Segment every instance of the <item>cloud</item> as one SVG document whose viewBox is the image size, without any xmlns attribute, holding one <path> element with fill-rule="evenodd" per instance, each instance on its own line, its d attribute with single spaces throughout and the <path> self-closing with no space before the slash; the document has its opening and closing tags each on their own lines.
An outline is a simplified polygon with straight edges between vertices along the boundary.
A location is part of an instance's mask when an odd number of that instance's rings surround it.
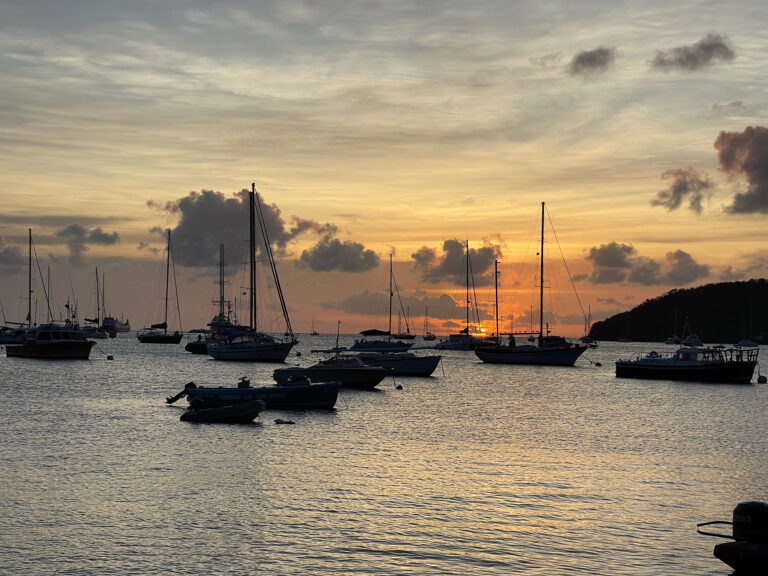
<svg viewBox="0 0 768 576">
<path fill-rule="evenodd" d="M 11 245 L 7 245 L 5 240 L 0 234 L 0 266 L 17 266 L 23 264 L 25 260 L 21 250 L 18 246 Z"/>
<path fill-rule="evenodd" d="M 79 265 L 83 263 L 83 255 L 88 249 L 87 244 L 107 245 L 111 245 L 119 242 L 119 236 L 117 232 L 109 234 L 104 232 L 100 227 L 89 229 L 79 224 L 72 224 L 57 231 L 56 236 L 62 239 L 67 245 L 70 252 L 69 260 L 72 265 Z"/>
<path fill-rule="evenodd" d="M 740 100 L 736 101 L 732 101 L 712 104 L 711 108 L 714 113 L 722 116 L 735 115 L 740 115 L 746 113 L 746 107 L 743 101 Z"/>
<path fill-rule="evenodd" d="M 659 51 L 650 63 L 651 68 L 667 72 L 673 70 L 693 71 L 719 62 L 732 61 L 735 57 L 735 53 L 729 42 L 728 38 L 712 31 L 696 43 L 672 48 L 666 51 Z"/>
<path fill-rule="evenodd" d="M 760 277 L 764 277 L 768 272 L 768 256 L 759 255 L 752 258 L 743 269 L 734 269 L 731 265 L 727 265 L 724 270 L 719 274 L 722 281 L 732 281 L 750 279 Z"/>
<path fill-rule="evenodd" d="M 666 253 L 664 263 L 639 255 L 632 245 L 613 242 L 591 248 L 586 259 L 592 262 L 593 269 L 590 279 L 593 284 L 620 283 L 628 282 L 647 286 L 656 285 L 684 285 L 706 277 L 711 273 L 709 267 L 697 263 L 690 254 L 681 250 Z"/>
<path fill-rule="evenodd" d="M 580 52 L 574 56 L 568 66 L 568 72 L 573 76 L 578 76 L 589 77 L 604 73 L 613 66 L 617 52 L 615 48 L 601 46 L 595 49 Z"/>
<path fill-rule="evenodd" d="M 227 197 L 220 192 L 210 190 L 192 191 L 185 197 L 163 204 L 151 200 L 146 203 L 149 208 L 177 216 L 180 222 L 172 231 L 172 239 L 175 262 L 179 265 L 193 267 L 217 265 L 220 244 L 225 245 L 225 260 L 232 261 L 231 254 L 240 254 L 248 241 L 249 190 L 243 190 Z M 266 230 L 273 248 L 278 254 L 285 253 L 288 243 L 301 234 L 310 231 L 325 235 L 337 231 L 335 226 L 295 217 L 286 221 L 277 205 L 266 203 L 259 193 Z M 259 231 L 257 245 L 261 245 L 261 235 Z M 152 229 L 160 232 L 159 226 Z"/>
<path fill-rule="evenodd" d="M 713 145 L 718 151 L 719 170 L 735 177 L 745 176 L 748 183 L 748 188 L 746 192 L 735 194 L 732 205 L 726 208 L 730 213 L 768 213 L 768 127 L 746 127 L 743 132 L 731 132 L 721 131 Z"/>
<path fill-rule="evenodd" d="M 336 238 L 326 236 L 311 249 L 303 251 L 296 265 L 300 267 L 306 266 L 315 271 L 364 272 L 376 268 L 380 262 L 379 256 L 373 251 L 356 242 L 346 241 L 342 242 Z"/>
<path fill-rule="evenodd" d="M 466 263 L 465 244 L 456 239 L 450 239 L 443 242 L 443 255 L 439 258 L 436 249 L 424 246 L 411 255 L 413 262 L 413 269 L 420 273 L 422 280 L 435 284 L 446 281 L 463 286 L 466 281 Z M 492 270 L 493 262 L 501 257 L 501 247 L 494 245 L 488 245 L 477 249 L 471 248 L 469 252 L 472 277 L 476 286 L 490 285 L 493 280 Z"/>
<path fill-rule="evenodd" d="M 668 188 L 658 192 L 656 198 L 651 202 L 651 206 L 663 206 L 670 212 L 680 207 L 684 200 L 688 197 L 688 208 L 699 215 L 702 211 L 702 204 L 707 192 L 714 186 L 706 174 L 701 175 L 692 167 L 682 169 L 673 169 L 665 171 L 661 176 L 661 180 L 672 180 Z"/>
</svg>

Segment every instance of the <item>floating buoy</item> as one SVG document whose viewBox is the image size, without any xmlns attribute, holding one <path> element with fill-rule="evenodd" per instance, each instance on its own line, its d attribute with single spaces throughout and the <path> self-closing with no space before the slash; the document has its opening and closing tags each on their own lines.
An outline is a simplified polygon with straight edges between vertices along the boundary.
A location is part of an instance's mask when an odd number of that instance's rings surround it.
<svg viewBox="0 0 768 576">
<path fill-rule="evenodd" d="M 108 355 L 107 358 L 107 360 L 112 360 L 115 358 L 111 355 Z"/>
<path fill-rule="evenodd" d="M 595 365 L 597 367 L 601 367 L 602 365 L 602 363 L 598 362 L 596 362 Z"/>
<path fill-rule="evenodd" d="M 297 357 L 301 357 L 301 352 L 299 351 L 297 351 L 296 354 Z"/>
<path fill-rule="evenodd" d="M 295 424 L 295 422 L 291 420 L 287 420 L 279 419 L 279 418 L 274 420 L 275 424 Z"/>
<path fill-rule="evenodd" d="M 394 387 L 398 390 L 402 390 L 402 385 L 399 385 L 399 384 Z"/>
<path fill-rule="evenodd" d="M 757 379 L 757 382 L 761 384 L 766 384 L 764 383 L 768 382 L 768 378 L 764 375 L 759 375 Z"/>
</svg>

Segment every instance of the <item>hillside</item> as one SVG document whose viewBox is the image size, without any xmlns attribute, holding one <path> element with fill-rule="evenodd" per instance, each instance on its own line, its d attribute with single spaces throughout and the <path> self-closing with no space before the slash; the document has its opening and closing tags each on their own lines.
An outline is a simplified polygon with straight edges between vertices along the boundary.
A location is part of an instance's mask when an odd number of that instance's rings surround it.
<svg viewBox="0 0 768 576">
<path fill-rule="evenodd" d="M 710 284 L 694 288 L 673 290 L 656 298 L 650 299 L 630 310 L 595 323 L 589 335 L 598 340 L 616 340 L 623 338 L 633 341 L 657 342 L 673 335 L 680 336 L 685 319 L 688 318 L 691 328 L 707 343 L 733 344 L 744 338 L 749 338 L 759 343 L 768 343 L 768 282 L 765 278 L 746 281 Z"/>
</svg>

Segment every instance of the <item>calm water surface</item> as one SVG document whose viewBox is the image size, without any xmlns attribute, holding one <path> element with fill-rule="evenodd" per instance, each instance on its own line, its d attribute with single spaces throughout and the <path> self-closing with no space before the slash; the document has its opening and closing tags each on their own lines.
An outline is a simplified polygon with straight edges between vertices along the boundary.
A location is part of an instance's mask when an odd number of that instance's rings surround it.
<svg viewBox="0 0 768 576">
<path fill-rule="evenodd" d="M 4 413 L 0 421 L 0 496 L 0 571 L 4 574 L 358 574 L 391 575 L 527 574 L 726 575 L 731 571 L 711 555 L 716 540 L 695 534 L 696 522 L 729 518 L 738 501 L 768 499 L 767 386 L 713 385 L 615 379 L 613 362 L 618 358 L 665 345 L 602 343 L 569 368 L 484 365 L 467 352 L 443 352 L 444 360 L 432 378 L 413 378 L 383 381 L 377 391 L 343 391 L 335 411 L 265 412 L 254 425 L 201 425 L 178 421 L 185 401 L 168 407 L 163 400 L 189 382 L 232 385 L 243 375 L 267 384 L 276 365 L 223 363 L 188 354 L 180 346 L 139 344 L 132 334 L 98 343 L 89 361 L 47 362 L 0 357 L 0 391 Z M 317 359 L 308 350 L 332 345 L 334 338 L 304 336 L 289 364 Z M 275 418 L 293 419 L 295 425 L 275 425 Z"/>
</svg>

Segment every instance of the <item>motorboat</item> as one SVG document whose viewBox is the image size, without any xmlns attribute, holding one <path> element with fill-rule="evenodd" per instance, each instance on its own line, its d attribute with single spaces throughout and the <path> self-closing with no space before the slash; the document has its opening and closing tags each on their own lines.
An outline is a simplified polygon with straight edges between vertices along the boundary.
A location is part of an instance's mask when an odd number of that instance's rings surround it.
<svg viewBox="0 0 768 576">
<path fill-rule="evenodd" d="M 616 377 L 626 378 L 657 379 L 719 383 L 749 384 L 757 365 L 759 349 L 717 346 L 682 346 L 671 355 L 652 351 L 642 356 L 616 362 Z"/>
<path fill-rule="evenodd" d="M 304 377 L 313 382 L 340 381 L 343 387 L 367 389 L 371 389 L 378 385 L 382 380 L 393 373 L 391 369 L 376 365 L 369 365 L 363 362 L 359 356 L 352 354 L 335 354 L 311 366 L 303 367 L 296 366 L 276 369 L 273 373 L 273 377 L 278 384 L 284 384 L 297 377 Z"/>
<path fill-rule="evenodd" d="M 332 409 L 335 405 L 341 383 L 337 381 L 312 383 L 308 378 L 295 378 L 281 385 L 252 387 L 249 379 L 242 377 L 235 387 L 198 386 L 191 382 L 186 385 L 184 390 L 175 396 L 166 400 L 167 404 L 173 402 L 186 395 L 191 408 L 208 408 L 226 406 L 241 402 L 255 400 L 264 400 L 266 409 L 300 410 L 305 409 Z"/>
<path fill-rule="evenodd" d="M 393 376 L 431 376 L 441 361 L 442 356 L 434 354 L 421 356 L 411 352 L 363 352 L 358 354 L 358 358 L 365 364 L 369 366 L 378 366 L 392 370 Z"/>
<path fill-rule="evenodd" d="M 42 324 L 26 330 L 17 344 L 6 344 L 6 356 L 11 357 L 16 357 L 42 359 L 58 359 L 67 360 L 82 359 L 87 360 L 95 342 L 87 339 L 81 330 L 68 326 L 62 326 L 54 324 Z"/>
</svg>

